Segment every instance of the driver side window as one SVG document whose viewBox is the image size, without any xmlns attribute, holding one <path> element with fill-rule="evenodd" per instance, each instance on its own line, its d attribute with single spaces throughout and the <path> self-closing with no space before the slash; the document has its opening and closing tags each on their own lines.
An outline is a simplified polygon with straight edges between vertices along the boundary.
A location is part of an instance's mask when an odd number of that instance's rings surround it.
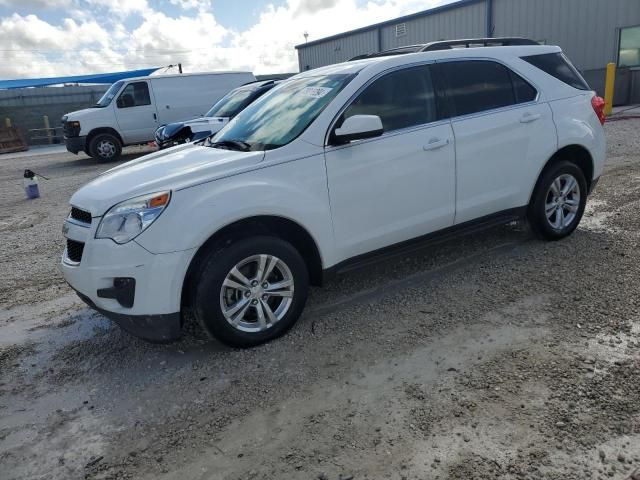
<svg viewBox="0 0 640 480">
<path fill-rule="evenodd" d="M 392 131 L 433 122 L 437 120 L 435 95 L 429 66 L 420 66 L 400 70 L 390 73 L 376 80 L 363 91 L 343 113 L 342 120 L 354 115 L 377 115 L 381 119 L 385 132 Z"/>
<path fill-rule="evenodd" d="M 127 108 L 139 106 L 149 105 L 151 104 L 149 90 L 147 82 L 135 82 L 127 85 L 118 98 L 117 103 L 118 108 Z"/>
</svg>

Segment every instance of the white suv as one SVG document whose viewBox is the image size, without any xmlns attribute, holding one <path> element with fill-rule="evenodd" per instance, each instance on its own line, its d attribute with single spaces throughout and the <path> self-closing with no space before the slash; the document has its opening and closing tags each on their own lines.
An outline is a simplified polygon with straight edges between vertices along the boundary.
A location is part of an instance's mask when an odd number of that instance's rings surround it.
<svg viewBox="0 0 640 480">
<path fill-rule="evenodd" d="M 605 158 L 602 104 L 558 47 L 526 45 L 452 49 L 368 58 L 304 72 L 282 83 L 243 111 L 210 141 L 178 146 L 131 161 L 107 171 L 72 195 L 71 212 L 63 227 L 68 242 L 61 263 L 62 274 L 83 300 L 135 335 L 154 341 L 170 341 L 180 335 L 183 313 L 189 308 L 207 332 L 227 344 L 245 348 L 284 334 L 296 321 L 304 308 L 309 284 L 320 285 L 325 276 L 438 236 L 475 231 L 480 227 L 526 218 L 541 237 L 554 241 L 570 234 L 580 222 L 587 198 L 601 174 Z"/>
</svg>

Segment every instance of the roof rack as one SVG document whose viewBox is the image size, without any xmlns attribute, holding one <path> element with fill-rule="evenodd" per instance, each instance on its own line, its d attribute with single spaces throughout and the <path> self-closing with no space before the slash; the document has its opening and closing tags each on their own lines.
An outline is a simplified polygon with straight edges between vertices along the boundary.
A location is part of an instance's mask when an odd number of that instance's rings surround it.
<svg viewBox="0 0 640 480">
<path fill-rule="evenodd" d="M 465 39 L 433 42 L 425 44 L 420 51 L 433 51 L 457 48 L 470 48 L 483 47 L 506 46 L 539 45 L 539 43 L 529 39 L 517 37 L 499 37 L 497 38 L 487 38 Z"/>
<path fill-rule="evenodd" d="M 359 55 L 350 59 L 349 61 L 371 58 L 390 56 L 410 53 L 445 50 L 459 48 L 467 48 L 505 46 L 539 45 L 539 43 L 529 39 L 517 37 L 498 37 L 496 38 L 485 38 L 463 39 L 440 41 L 414 45 L 399 47 L 379 52 L 367 54 Z"/>
</svg>

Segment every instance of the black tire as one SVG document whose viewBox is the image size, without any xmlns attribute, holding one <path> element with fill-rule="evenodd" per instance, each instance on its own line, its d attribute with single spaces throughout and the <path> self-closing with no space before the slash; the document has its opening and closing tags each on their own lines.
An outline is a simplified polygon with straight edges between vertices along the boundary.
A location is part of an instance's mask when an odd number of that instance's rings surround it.
<svg viewBox="0 0 640 480">
<path fill-rule="evenodd" d="M 107 133 L 101 133 L 94 136 L 90 141 L 88 150 L 91 157 L 101 161 L 112 161 L 116 159 L 121 155 L 122 149 L 122 145 L 119 139 L 114 135 Z"/>
<path fill-rule="evenodd" d="M 543 171 L 537 184 L 528 211 L 528 220 L 534 232 L 541 238 L 547 240 L 559 240 L 568 236 L 576 229 L 583 215 L 587 200 L 588 188 L 584 173 L 581 168 L 571 161 L 564 160 L 550 166 Z M 576 181 L 579 200 L 575 194 L 575 189 L 564 197 L 561 195 L 557 197 L 552 188 L 557 179 L 564 192 L 567 183 L 571 177 Z M 548 217 L 546 206 L 557 205 L 555 212 L 550 210 L 551 219 Z M 567 208 L 575 208 L 577 202 L 577 211 L 571 211 Z M 570 221 L 569 219 L 570 214 L 574 214 Z M 563 211 L 560 215 L 558 208 Z"/>
<path fill-rule="evenodd" d="M 228 346 L 244 348 L 255 346 L 281 336 L 293 326 L 302 312 L 307 299 L 309 278 L 306 264 L 298 251 L 289 243 L 279 238 L 267 236 L 257 236 L 238 241 L 222 247 L 213 247 L 203 258 L 190 283 L 191 304 L 194 315 L 206 332 Z M 232 325 L 223 312 L 223 302 L 227 302 L 227 295 L 240 292 L 240 290 L 228 287 L 223 287 L 223 283 L 234 267 L 257 255 L 267 255 L 275 257 L 285 264 L 293 280 L 293 291 L 290 302 L 279 320 L 270 324 L 262 331 L 243 331 L 238 327 Z M 256 306 L 249 306 L 242 318 L 249 317 L 247 321 L 242 320 L 243 326 L 252 325 L 251 315 L 255 315 L 255 328 L 259 328 L 257 315 L 264 302 L 253 298 L 254 292 L 250 291 L 251 302 L 257 302 Z M 277 310 L 281 303 L 286 301 L 284 297 L 275 296 L 266 300 L 276 306 L 271 310 Z M 283 264 L 278 263 L 272 275 L 277 275 Z M 257 277 L 246 270 L 247 278 Z M 255 293 L 259 297 L 263 296 L 264 291 Z M 236 305 L 243 299 L 239 294 Z M 250 268 L 252 264 L 248 263 L 245 268 Z"/>
</svg>

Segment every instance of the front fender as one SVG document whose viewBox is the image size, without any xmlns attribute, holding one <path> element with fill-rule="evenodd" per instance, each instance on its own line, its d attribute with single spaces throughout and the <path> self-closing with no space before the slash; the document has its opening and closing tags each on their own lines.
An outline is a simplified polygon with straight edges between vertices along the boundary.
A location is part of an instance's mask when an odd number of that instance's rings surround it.
<svg viewBox="0 0 640 480">
<path fill-rule="evenodd" d="M 142 246 L 153 253 L 163 253 L 198 248 L 217 232 L 226 226 L 244 219 L 264 215 L 281 217 L 294 221 L 306 230 L 316 242 L 325 268 L 335 262 L 333 255 L 333 238 L 324 159 L 322 153 L 308 157 L 274 165 L 268 165 L 252 171 L 209 182 L 174 192 L 170 204 L 157 221 L 137 239 Z"/>
</svg>

